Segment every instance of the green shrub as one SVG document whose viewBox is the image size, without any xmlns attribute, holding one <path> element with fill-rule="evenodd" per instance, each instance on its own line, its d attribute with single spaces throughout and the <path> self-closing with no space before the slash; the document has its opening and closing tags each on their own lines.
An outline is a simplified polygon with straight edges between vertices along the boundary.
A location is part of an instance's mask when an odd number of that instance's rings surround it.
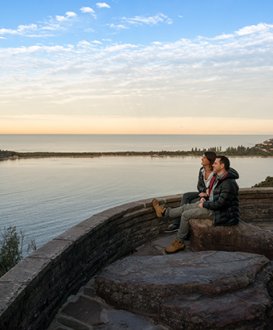
<svg viewBox="0 0 273 330">
<path fill-rule="evenodd" d="M 273 177 L 268 176 L 265 180 L 259 183 L 254 185 L 253 187 L 273 187 Z"/>
<path fill-rule="evenodd" d="M 0 241 L 0 277 L 6 273 L 10 269 L 18 263 L 23 257 L 23 248 L 24 236 L 23 231 L 17 232 L 16 226 L 11 226 L 4 229 L 1 234 Z M 36 244 L 34 239 L 28 244 L 27 251 L 28 253 L 36 249 Z"/>
<path fill-rule="evenodd" d="M 5 230 L 1 233 L 0 250 L 0 276 L 1 276 L 5 273 L 22 259 L 22 250 L 23 240 L 24 238 L 22 232 L 18 233 L 16 229 L 16 226 L 10 226 L 10 227 L 3 229 Z"/>
</svg>

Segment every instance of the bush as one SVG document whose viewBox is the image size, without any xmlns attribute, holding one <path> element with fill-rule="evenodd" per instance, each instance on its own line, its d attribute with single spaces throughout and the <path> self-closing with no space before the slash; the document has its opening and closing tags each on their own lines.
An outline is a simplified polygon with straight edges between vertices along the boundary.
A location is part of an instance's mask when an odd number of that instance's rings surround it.
<svg viewBox="0 0 273 330">
<path fill-rule="evenodd" d="M 17 232 L 16 226 L 11 226 L 9 227 L 3 229 L 5 230 L 1 233 L 0 244 L 0 277 L 6 273 L 10 269 L 14 266 L 24 257 L 22 252 L 23 248 L 24 236 L 22 231 Z M 33 239 L 28 245 L 27 251 L 30 252 L 36 249 L 36 244 Z"/>
<path fill-rule="evenodd" d="M 254 185 L 253 187 L 273 187 L 273 177 L 268 176 L 265 180 L 259 183 Z"/>
<path fill-rule="evenodd" d="M 0 250 L 0 276 L 1 276 L 18 263 L 22 258 L 22 254 L 23 236 L 22 231 L 18 234 L 15 226 L 10 226 L 1 233 Z"/>
</svg>

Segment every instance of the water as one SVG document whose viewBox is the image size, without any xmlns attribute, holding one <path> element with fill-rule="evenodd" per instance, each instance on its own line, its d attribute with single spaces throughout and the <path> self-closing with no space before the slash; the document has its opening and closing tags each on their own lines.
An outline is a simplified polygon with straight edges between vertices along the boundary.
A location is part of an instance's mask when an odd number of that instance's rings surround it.
<svg viewBox="0 0 273 330">
<path fill-rule="evenodd" d="M 249 147 L 273 137 L 269 135 L 0 135 L 0 150 L 8 150 L 26 152 L 34 151 L 75 152 L 128 151 L 155 151 L 168 150 L 172 151 L 181 150 L 191 150 L 191 148 L 198 148 L 221 147 L 225 149 L 230 146 L 235 147 L 241 145 Z"/>
<path fill-rule="evenodd" d="M 34 239 L 39 247 L 75 224 L 101 211 L 113 206 L 140 199 L 180 193 L 196 189 L 197 175 L 200 165 L 200 159 L 196 157 L 166 157 L 162 158 L 148 157 L 103 157 L 86 159 L 72 158 L 31 159 L 0 162 L 0 178 L 1 182 L 0 197 L 0 229 L 12 225 L 16 225 L 18 229 L 23 230 L 26 236 L 25 242 Z M 272 175 L 273 158 L 245 157 L 231 158 L 232 166 L 237 169 L 241 176 L 238 182 L 241 187 L 249 187 L 265 179 L 266 176 Z M 23 150 L 41 150 L 47 146 L 49 137 L 44 138 L 45 143 L 39 144 L 36 139 L 31 145 L 31 136 L 27 136 L 28 143 L 21 140 L 14 140 L 14 150 L 19 150 L 19 144 Z M 87 151 L 86 144 L 90 143 L 95 147 L 95 143 L 89 141 L 82 145 L 78 143 L 73 146 L 73 151 Z M 55 146 L 55 150 L 64 150 L 65 140 L 63 135 Z M 147 142 L 143 136 L 144 144 L 136 144 L 129 150 L 143 150 Z M 107 148 L 118 146 L 117 141 L 100 142 Z M 160 144 L 155 137 L 151 137 L 154 141 L 153 150 L 161 150 L 154 147 Z M 126 140 L 123 145 L 120 150 L 125 150 Z M 264 137 L 256 142 L 261 142 L 268 137 Z M 68 142 L 75 138 L 70 136 Z M 170 137 L 169 143 L 175 137 Z M 176 140 L 176 146 L 181 142 Z M 72 146 L 66 145 L 67 150 Z M 15 137 L 10 136 L 10 141 Z"/>
</svg>

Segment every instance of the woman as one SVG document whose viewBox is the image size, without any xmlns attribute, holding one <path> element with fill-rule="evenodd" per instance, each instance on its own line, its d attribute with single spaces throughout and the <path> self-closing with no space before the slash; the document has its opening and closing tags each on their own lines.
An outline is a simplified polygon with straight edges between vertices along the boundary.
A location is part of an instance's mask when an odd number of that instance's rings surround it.
<svg viewBox="0 0 273 330">
<path fill-rule="evenodd" d="M 188 192 L 182 195 L 181 206 L 185 204 L 197 202 L 200 198 L 204 197 L 204 198 L 208 197 L 208 190 L 210 183 L 211 180 L 213 176 L 213 170 L 212 166 L 216 158 L 216 153 L 212 151 L 208 151 L 203 154 L 203 155 L 201 159 L 201 164 L 202 166 L 199 171 L 198 178 L 197 188 L 198 192 Z M 178 230 L 180 223 L 180 218 L 176 219 L 175 219 L 173 223 L 169 225 L 166 231 L 164 232 L 174 232 Z"/>
</svg>

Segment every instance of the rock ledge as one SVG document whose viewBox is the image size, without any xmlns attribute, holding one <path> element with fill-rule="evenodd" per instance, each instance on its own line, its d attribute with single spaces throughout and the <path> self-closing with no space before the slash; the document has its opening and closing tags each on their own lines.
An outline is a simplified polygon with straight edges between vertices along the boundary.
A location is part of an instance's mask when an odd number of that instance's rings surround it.
<svg viewBox="0 0 273 330">
<path fill-rule="evenodd" d="M 272 323 L 272 297 L 270 296 L 273 276 L 273 269 L 271 263 L 266 257 L 249 253 L 212 251 L 156 256 L 130 256 L 118 261 L 104 269 L 101 274 L 96 277 L 96 293 L 108 303 L 115 307 L 151 316 L 157 321 L 169 326 L 173 329 L 264 329 Z"/>
</svg>

